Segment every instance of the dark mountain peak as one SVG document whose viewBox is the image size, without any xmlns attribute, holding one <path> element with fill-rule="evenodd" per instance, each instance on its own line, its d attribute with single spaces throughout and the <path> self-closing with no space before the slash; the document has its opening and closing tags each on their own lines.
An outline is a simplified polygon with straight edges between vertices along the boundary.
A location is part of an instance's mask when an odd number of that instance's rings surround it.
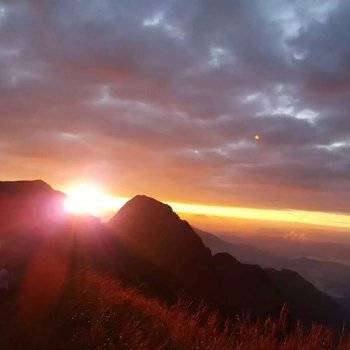
<svg viewBox="0 0 350 350">
<path fill-rule="evenodd" d="M 35 180 L 31 181 L 0 181 L 0 224 L 8 231 L 15 226 L 25 228 L 37 226 L 47 220 L 54 221 L 60 220 L 66 216 L 66 214 L 63 209 L 63 203 L 66 196 L 62 193 L 55 190 L 42 180 Z"/>
<path fill-rule="evenodd" d="M 161 241 L 169 243 L 176 243 L 176 247 L 182 246 L 185 249 L 206 249 L 200 238 L 186 221 L 181 220 L 178 215 L 174 212 L 170 206 L 154 199 L 143 195 L 138 195 L 127 202 L 111 220 L 109 225 L 118 230 L 120 234 L 125 234 L 130 238 L 138 239 L 140 244 L 145 243 L 149 245 L 150 242 Z M 173 249 L 169 245 L 167 249 Z"/>
<path fill-rule="evenodd" d="M 159 201 L 153 198 L 143 195 L 137 195 L 126 203 L 112 219 L 111 222 L 120 221 L 122 217 L 125 219 L 130 216 L 135 217 L 135 216 L 139 219 L 150 221 L 154 218 L 156 221 L 163 220 L 180 220 L 176 213 L 175 214 L 170 206 Z"/>
<path fill-rule="evenodd" d="M 180 219 L 178 215 L 167 205 L 147 196 L 136 196 L 124 205 L 114 217 L 110 220 L 109 225 L 119 238 L 125 242 L 141 256 L 150 262 L 166 271 L 188 286 L 189 281 L 192 283 L 193 276 L 202 273 L 200 270 L 207 266 L 211 258 L 211 254 L 209 249 L 205 247 L 201 239 L 187 222 Z"/>
<path fill-rule="evenodd" d="M 41 180 L 28 180 L 24 181 L 0 181 L 0 193 L 17 194 L 35 194 L 48 192 L 52 192 L 54 191 L 51 186 L 48 185 L 48 184 Z"/>
</svg>

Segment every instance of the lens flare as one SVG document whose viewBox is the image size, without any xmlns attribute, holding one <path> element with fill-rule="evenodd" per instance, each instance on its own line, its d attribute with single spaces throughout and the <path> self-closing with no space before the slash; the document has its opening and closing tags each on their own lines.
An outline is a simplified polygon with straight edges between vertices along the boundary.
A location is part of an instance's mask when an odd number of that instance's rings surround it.
<svg viewBox="0 0 350 350">
<path fill-rule="evenodd" d="M 65 210 L 71 213 L 78 215 L 89 214 L 97 216 L 109 210 L 113 205 L 113 198 L 105 194 L 99 187 L 92 185 L 81 185 L 66 191 L 68 197 L 65 202 L 64 205 Z"/>
</svg>

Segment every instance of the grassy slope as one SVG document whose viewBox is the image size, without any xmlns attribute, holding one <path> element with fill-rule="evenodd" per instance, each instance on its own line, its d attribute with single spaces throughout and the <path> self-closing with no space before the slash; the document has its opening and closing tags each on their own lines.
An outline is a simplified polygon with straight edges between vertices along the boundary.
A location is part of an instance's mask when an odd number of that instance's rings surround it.
<svg viewBox="0 0 350 350">
<path fill-rule="evenodd" d="M 2 330 L 8 335 L 2 342 L 2 349 L 63 349 L 67 350 L 92 349 L 125 349 L 149 350 L 172 349 L 176 350 L 207 349 L 273 350 L 278 349 L 288 350 L 303 349 L 311 350 L 330 349 L 350 349 L 350 338 L 344 336 L 339 338 L 329 329 L 317 325 L 307 332 L 300 326 L 288 332 L 283 314 L 277 322 L 270 319 L 263 322 L 252 322 L 247 319 L 227 321 L 224 327 L 220 324 L 216 315 L 207 313 L 205 309 L 190 312 L 183 302 L 170 307 L 154 299 L 147 298 L 132 289 L 123 287 L 112 280 L 92 273 L 85 272 L 74 278 L 64 287 L 60 297 L 55 302 L 53 307 L 43 315 L 37 312 L 27 314 L 25 319 L 13 314 L 8 318 L 7 328 Z M 36 310 L 40 310 L 40 298 L 37 299 Z"/>
</svg>

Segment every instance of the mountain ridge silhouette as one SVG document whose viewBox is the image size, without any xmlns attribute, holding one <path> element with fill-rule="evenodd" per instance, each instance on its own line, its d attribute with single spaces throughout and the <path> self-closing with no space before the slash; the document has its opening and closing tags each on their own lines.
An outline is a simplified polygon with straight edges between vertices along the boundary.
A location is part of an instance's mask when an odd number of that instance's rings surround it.
<svg viewBox="0 0 350 350">
<path fill-rule="evenodd" d="M 49 246 L 50 255 L 57 255 L 57 259 L 52 262 L 53 266 L 59 265 L 61 260 L 66 262 L 67 276 L 74 274 L 77 268 L 89 268 L 108 275 L 121 282 L 171 303 L 184 297 L 198 305 L 203 304 L 220 312 L 225 317 L 248 312 L 254 316 L 263 317 L 270 315 L 277 315 L 286 304 L 292 318 L 307 323 L 316 322 L 340 324 L 348 315 L 329 297 L 320 292 L 298 275 L 274 270 L 267 272 L 256 265 L 243 264 L 230 255 L 224 253 L 213 255 L 190 225 L 184 221 L 167 205 L 147 196 L 136 196 L 124 205 L 106 225 L 88 217 L 76 217 L 58 210 L 66 196 L 38 182 L 20 182 L 10 184 L 0 181 L 0 213 L 6 212 L 6 216 L 0 214 L 0 223 L 9 220 L 16 220 L 16 215 L 22 216 L 28 210 L 30 220 L 18 220 L 19 225 L 3 230 L 4 224 L 0 230 L 3 245 L 0 251 L 0 263 L 16 261 L 14 268 L 18 273 L 17 289 L 19 293 L 23 284 L 25 274 L 39 250 L 44 262 L 52 258 L 44 253 L 43 247 Z M 289 286 L 295 288 L 296 296 L 288 290 Z M 13 204 L 7 209 L 8 202 Z M 21 254 L 17 252 L 21 245 Z M 56 212 L 51 213 L 53 206 Z"/>
</svg>

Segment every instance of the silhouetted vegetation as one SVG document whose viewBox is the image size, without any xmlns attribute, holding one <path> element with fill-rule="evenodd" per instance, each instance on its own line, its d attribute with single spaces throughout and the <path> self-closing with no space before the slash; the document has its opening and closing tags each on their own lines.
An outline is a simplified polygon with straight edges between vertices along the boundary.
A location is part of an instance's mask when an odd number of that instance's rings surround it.
<svg viewBox="0 0 350 350">
<path fill-rule="evenodd" d="M 122 286 L 111 279 L 90 273 L 85 273 L 73 279 L 58 302 L 55 311 L 41 319 L 37 319 L 33 323 L 13 319 L 8 323 L 8 327 L 16 327 L 6 329 L 7 339 L 2 348 L 31 349 L 83 349 L 129 349 L 158 350 L 172 349 L 176 350 L 203 349 L 278 350 L 306 349 L 310 350 L 331 349 L 344 350 L 350 348 L 350 337 L 344 334 L 340 334 L 327 327 L 315 325 L 306 330 L 300 323 L 290 329 L 287 325 L 286 311 L 283 311 L 278 319 L 269 318 L 263 321 L 252 321 L 249 317 L 229 319 L 223 324 L 217 314 L 208 312 L 205 308 L 198 308 L 196 312 L 191 311 L 186 303 L 180 302 L 172 306 L 165 305 L 156 299 L 147 298 L 133 289 Z"/>
</svg>

